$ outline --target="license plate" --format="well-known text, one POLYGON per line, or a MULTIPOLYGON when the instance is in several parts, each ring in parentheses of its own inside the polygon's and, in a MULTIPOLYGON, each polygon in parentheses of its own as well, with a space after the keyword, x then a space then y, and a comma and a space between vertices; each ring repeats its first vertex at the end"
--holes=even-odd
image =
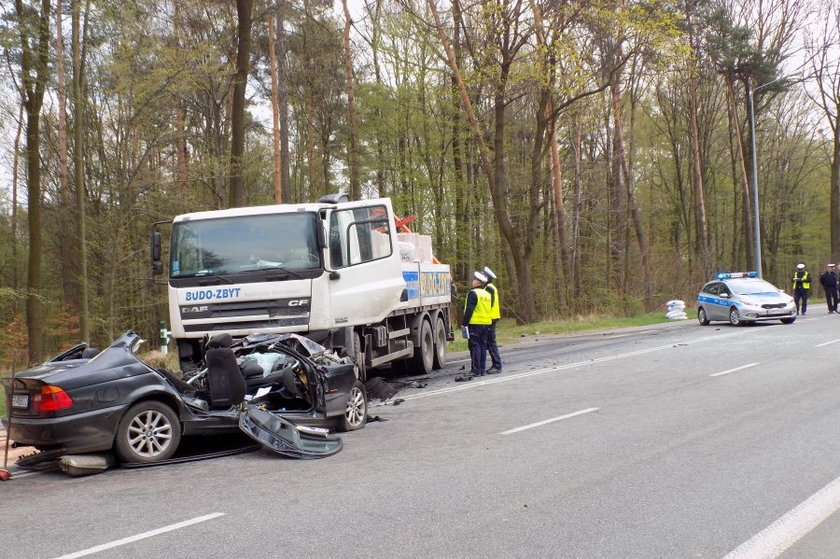
POLYGON ((768 312, 769 315, 775 315, 788 314, 788 311, 784 309, 770 309, 768 312))
POLYGON ((26 409, 29 405, 29 394, 13 394, 11 404, 13 408, 22 408, 26 409))

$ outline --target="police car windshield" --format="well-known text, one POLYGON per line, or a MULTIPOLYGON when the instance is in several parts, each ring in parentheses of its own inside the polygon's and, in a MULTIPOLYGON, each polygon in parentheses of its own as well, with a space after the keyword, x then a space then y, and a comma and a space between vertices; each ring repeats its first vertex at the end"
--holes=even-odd
POLYGON ((750 295, 766 293, 775 293, 779 291, 775 286, 763 280, 757 279, 733 279, 728 281, 727 280, 727 285, 732 289, 734 293, 741 295, 750 295))
POLYGON ((317 238, 317 215, 310 212, 239 216, 224 218, 176 222, 173 227, 170 267, 171 277, 217 276, 274 269, 295 275, 295 271, 316 269, 320 268, 320 254, 317 238))

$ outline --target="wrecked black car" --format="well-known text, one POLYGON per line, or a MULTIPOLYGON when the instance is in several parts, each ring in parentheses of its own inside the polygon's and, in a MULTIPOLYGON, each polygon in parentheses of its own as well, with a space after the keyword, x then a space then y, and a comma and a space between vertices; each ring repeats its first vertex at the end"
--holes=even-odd
POLYGON ((149 365, 134 354, 144 340, 130 330, 100 353, 83 343, 36 367, 3 380, 10 417, 9 434, 16 444, 36 447, 44 458, 113 450, 119 460, 128 463, 153 463, 173 457, 183 436, 224 434, 243 432, 270 449, 289 457, 306 458, 332 455, 341 449, 341 439, 330 433, 329 426, 344 432, 364 427, 367 419, 367 398, 363 384, 357 379, 356 366, 350 357, 342 357, 304 337, 292 334, 258 335, 234 341, 229 335, 219 335, 208 341, 203 367, 187 378, 149 365))

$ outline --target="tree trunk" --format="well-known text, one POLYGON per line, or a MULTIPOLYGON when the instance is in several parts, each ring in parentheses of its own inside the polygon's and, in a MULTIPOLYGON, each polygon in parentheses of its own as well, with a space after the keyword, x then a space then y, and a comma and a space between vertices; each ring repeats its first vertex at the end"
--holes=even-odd
MULTIPOLYGON (((85 99, 84 74, 84 44, 87 33, 82 30, 80 10, 81 0, 72 0, 72 37, 73 81, 74 162, 75 214, 77 218, 77 235, 78 249, 77 253, 79 270, 78 292, 80 327, 80 335, 83 340, 91 342, 88 287, 88 258, 86 224, 86 190, 84 176, 84 156, 85 150, 83 130, 85 121, 84 116, 85 99)), ((89 8, 89 0, 85 10, 86 16, 84 30, 86 31, 87 15, 89 8)))
POLYGON ((276 0, 276 43, 277 67, 277 97, 280 137, 280 160, 282 199, 287 202, 292 202, 292 188, 290 170, 288 110, 288 76, 287 71, 288 67, 286 38, 285 33, 285 16, 286 0, 276 0))
POLYGON ((67 96, 64 46, 62 2, 57 2, 55 18, 56 22, 55 47, 56 94, 58 105, 58 144, 57 148, 58 162, 58 202, 60 219, 58 225, 61 232, 59 237, 61 266, 63 305, 77 310, 80 306, 76 298, 79 292, 78 281, 79 277, 76 267, 74 236, 72 232, 74 220, 70 217, 71 199, 69 179, 66 100, 67 96))
POLYGON ((43 231, 40 154, 40 114, 49 71, 49 22, 51 7, 51 0, 42 0, 40 10, 37 14, 37 41, 34 45, 30 43, 26 20, 32 16, 25 8, 22 0, 15 0, 17 20, 22 49, 21 66, 22 98, 27 113, 26 136, 27 183, 29 248, 27 288, 27 326, 29 342, 28 360, 31 364, 43 359, 44 347, 44 328, 42 302, 42 271, 43 231))
MULTIPOLYGON (((468 262, 468 256, 472 254, 469 232, 472 228, 472 213, 470 185, 466 177, 467 173, 464 159, 462 139, 463 130, 462 112, 460 108, 458 81, 453 72, 451 77, 452 105, 452 160, 455 194, 456 219, 455 224, 455 250, 456 262, 454 272, 455 279, 469 278, 471 262, 468 262)), ((460 66, 461 62, 460 19, 460 2, 453 2, 453 56, 456 66, 460 66)))
POLYGON ((621 113, 621 106, 618 86, 616 82, 610 89, 611 90, 615 131, 616 138, 615 145, 617 152, 616 156, 620 164, 626 190, 628 206, 636 234, 637 241, 642 261, 644 287, 645 293, 645 308, 649 311, 655 306, 654 297, 654 280, 651 262, 650 250, 641 219, 641 213, 635 198, 635 185, 628 161, 625 145, 621 113))
POLYGON ((275 34, 274 30, 275 20, 270 17, 268 19, 268 33, 271 87, 272 119, 273 143, 273 175, 274 197, 275 203, 279 204, 283 202, 281 165, 282 161, 280 146, 279 111, 277 68, 277 60, 275 48, 275 34))
POLYGON ((835 120, 832 124, 833 132, 833 141, 831 159, 830 186, 830 198, 831 242, 832 258, 837 259, 840 255, 840 96, 838 96, 836 103, 835 116, 835 120))
POLYGON ((361 190, 359 178, 358 159, 358 128, 356 114, 354 87, 354 81, 350 37, 350 32, 352 21, 346 0, 342 0, 345 21, 343 39, 344 43, 344 58, 346 81, 346 91, 348 107, 348 123, 349 135, 348 158, 350 189, 350 199, 355 200, 361 199, 361 190))
MULTIPOLYGON (((582 217, 582 132, 583 126, 581 113, 577 112, 575 120, 574 153, 574 184, 573 205, 572 238, 571 248, 573 265, 572 270, 572 301, 578 302, 582 300, 582 263, 580 243, 580 224, 582 217)), ((576 303, 574 311, 580 311, 580 305, 576 303)))
MULTIPOLYGON (((16 131, 15 133, 12 172, 12 190, 11 227, 12 249, 12 286, 16 290, 20 287, 19 279, 18 256, 19 241, 18 238, 18 198, 19 166, 20 142, 23 129, 24 103, 21 103, 19 107, 16 131)), ((17 298, 15 298, 15 314, 17 314, 19 307, 17 298)))
POLYGON ((695 214, 698 246, 703 269, 703 278, 711 278, 712 271, 711 256, 707 226, 705 202, 705 191, 698 118, 697 91, 697 74, 701 71, 698 59, 699 51, 696 47, 688 4, 685 3, 685 12, 687 23, 689 46, 691 50, 689 67, 688 71, 690 132, 692 156, 692 167, 696 197, 695 214))
POLYGON ((737 166, 740 176, 741 191, 742 197, 743 219, 742 227, 745 233, 743 236, 746 242, 744 254, 748 255, 746 265, 748 269, 754 261, 754 239, 752 223, 753 219, 749 191, 749 183, 746 163, 745 159, 746 155, 737 108, 737 104, 735 101, 734 86, 732 80, 728 79, 726 81, 730 109, 735 125, 736 152, 737 166))
POLYGON ((232 103, 231 120, 231 131, 232 135, 230 169, 229 206, 234 207, 245 206, 246 198, 243 171, 245 140, 245 101, 247 81, 249 69, 252 0, 236 0, 238 23, 237 27, 238 35, 236 66, 232 103))
MULTIPOLYGON (((175 112, 176 112, 176 133, 175 147, 176 153, 176 167, 175 171, 178 188, 181 195, 186 197, 188 186, 187 155, 186 128, 186 110, 184 100, 182 95, 177 96, 175 112)), ((182 41, 183 23, 181 19, 179 5, 176 1, 174 5, 174 29, 175 41, 178 48, 182 48, 182 41)))

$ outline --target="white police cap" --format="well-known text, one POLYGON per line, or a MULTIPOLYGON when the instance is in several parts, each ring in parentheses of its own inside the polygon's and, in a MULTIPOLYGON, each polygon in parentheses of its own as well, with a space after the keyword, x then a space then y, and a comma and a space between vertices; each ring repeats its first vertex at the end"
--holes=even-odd
POLYGON ((482 272, 476 271, 475 271, 473 275, 474 278, 482 283, 487 283, 488 279, 482 272))
POLYGON ((493 280, 497 278, 495 274, 489 267, 485 266, 483 270, 484 275, 491 280, 493 280))
POLYGON ((800 263, 796 265, 797 269, 801 269, 800 270, 805 268, 805 264, 801 263, 800 263))

